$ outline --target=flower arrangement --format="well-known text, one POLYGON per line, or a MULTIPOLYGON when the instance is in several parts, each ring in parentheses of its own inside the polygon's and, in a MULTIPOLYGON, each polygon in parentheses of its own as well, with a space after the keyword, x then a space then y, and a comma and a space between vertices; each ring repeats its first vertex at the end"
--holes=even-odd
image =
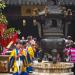
POLYGON ((4 9, 6 6, 5 2, 2 0, 0 0, 0 9, 4 9))
POLYGON ((7 38, 9 34, 13 35, 16 30, 14 29, 16 28, 10 28, 6 30, 3 35, 4 38, 7 38))
POLYGON ((5 16, 1 13, 0 14, 0 24, 6 24, 6 26, 8 22, 5 16))
POLYGON ((18 35, 21 33, 20 30, 16 30, 15 28, 8 28, 3 34, 3 38, 8 38, 9 35, 13 36, 15 31, 16 33, 17 31, 18 35))
POLYGON ((2 8, 3 10, 6 6, 5 2, 4 2, 1 0, 0 1, 0 24, 5 24, 6 26, 8 22, 6 18, 2 13, 2 8))

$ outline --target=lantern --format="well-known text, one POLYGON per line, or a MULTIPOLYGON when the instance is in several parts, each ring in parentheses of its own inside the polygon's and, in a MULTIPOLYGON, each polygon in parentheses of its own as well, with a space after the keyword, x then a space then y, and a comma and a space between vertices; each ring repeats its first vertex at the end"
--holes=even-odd
POLYGON ((23 19, 23 26, 26 26, 26 21, 27 20, 23 19))
POLYGON ((33 25, 36 26, 37 24, 37 23, 36 19, 33 19, 33 25))

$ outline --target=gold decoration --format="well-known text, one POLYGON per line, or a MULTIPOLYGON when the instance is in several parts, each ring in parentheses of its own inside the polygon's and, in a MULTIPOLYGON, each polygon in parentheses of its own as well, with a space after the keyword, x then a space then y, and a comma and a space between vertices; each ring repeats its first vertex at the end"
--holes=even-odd
POLYGON ((34 8, 33 11, 32 15, 35 16, 39 15, 38 14, 38 8, 34 8))

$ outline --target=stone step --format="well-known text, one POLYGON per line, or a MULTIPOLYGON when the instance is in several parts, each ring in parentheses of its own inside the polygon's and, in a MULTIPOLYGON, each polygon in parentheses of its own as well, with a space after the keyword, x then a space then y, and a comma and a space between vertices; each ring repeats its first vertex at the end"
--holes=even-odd
POLYGON ((14 74, 6 73, 0 73, 0 75, 12 75, 14 74))
POLYGON ((40 72, 42 73, 34 72, 30 75, 74 75, 74 73, 73 72, 69 73, 44 73, 40 72))

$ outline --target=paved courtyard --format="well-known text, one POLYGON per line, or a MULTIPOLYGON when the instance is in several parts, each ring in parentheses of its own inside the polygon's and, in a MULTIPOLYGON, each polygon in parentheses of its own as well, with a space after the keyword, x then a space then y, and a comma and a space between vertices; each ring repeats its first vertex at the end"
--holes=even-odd
MULTIPOLYGON (((72 73, 49 73, 51 74, 43 73, 33 73, 28 75, 75 75, 72 73)), ((5 73, 0 73, 0 75, 11 75, 13 74, 5 73)))
POLYGON ((13 74, 5 73, 0 73, 0 75, 11 75, 13 74))

